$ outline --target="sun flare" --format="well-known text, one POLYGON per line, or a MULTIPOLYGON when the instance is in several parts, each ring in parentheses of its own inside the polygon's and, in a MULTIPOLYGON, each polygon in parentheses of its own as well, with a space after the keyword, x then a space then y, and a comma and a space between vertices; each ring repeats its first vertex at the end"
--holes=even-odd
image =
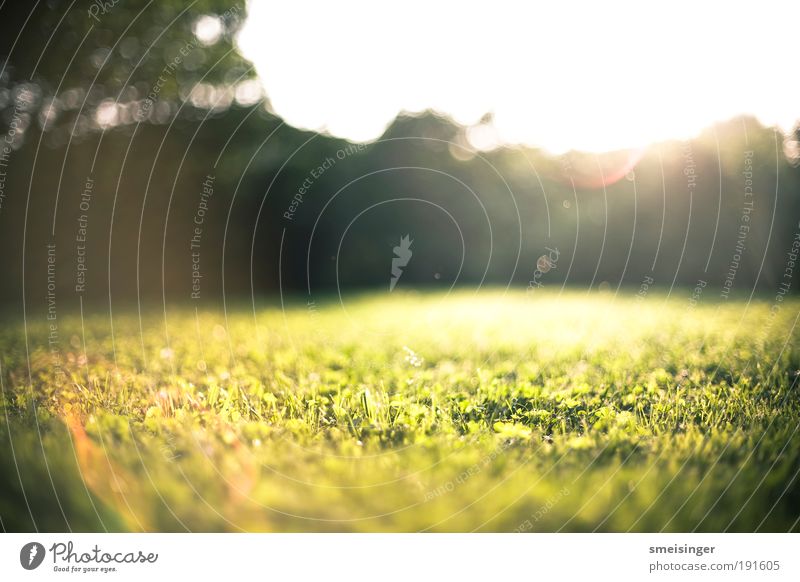
POLYGON ((503 142, 536 145, 557 153, 572 149, 602 151, 643 146, 664 138, 688 138, 711 123, 744 113, 756 115, 762 123, 790 129, 796 121, 796 100, 800 79, 790 73, 800 5, 788 2, 744 3, 701 3, 682 1, 658 5, 627 0, 614 0, 600 4, 576 1, 536 3, 494 2, 478 6, 459 2, 428 2, 408 0, 388 11, 384 3, 250 2, 248 19, 237 41, 244 53, 254 63, 275 111, 293 125, 359 141, 376 140, 399 112, 435 109, 466 125, 474 125, 488 112, 494 113, 491 131, 472 132, 471 140, 477 149, 490 149, 503 142))

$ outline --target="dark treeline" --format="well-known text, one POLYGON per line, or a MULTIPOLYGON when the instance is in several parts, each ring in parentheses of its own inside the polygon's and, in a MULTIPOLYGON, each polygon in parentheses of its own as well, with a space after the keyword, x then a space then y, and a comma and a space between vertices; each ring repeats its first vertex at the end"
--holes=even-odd
MULTIPOLYGON (((707 294, 777 292, 782 283, 798 284, 787 262, 800 221, 800 171, 787 155, 786 136, 749 118, 738 118, 712 127, 687 142, 660 142, 640 152, 552 156, 532 148, 505 148, 479 153, 470 148, 465 129, 433 113, 400 116, 375 143, 357 144, 289 127, 269 111, 268 100, 252 104, 226 96, 218 87, 233 87, 249 70, 241 59, 215 69, 216 79, 199 93, 184 89, 205 73, 211 57, 174 74, 156 99, 146 97, 169 59, 161 53, 138 84, 127 80, 125 67, 103 79, 103 91, 84 87, 86 75, 70 75, 92 110, 68 106, 69 94, 52 79, 25 80, 36 59, 7 67, 1 78, 4 141, 0 234, 3 252, 0 294, 5 306, 46 305, 49 292, 62 308, 84 303, 101 309, 110 300, 214 301, 278 292, 330 292, 336 289, 389 288, 394 247, 408 234, 414 258, 405 266, 397 288, 496 285, 557 287, 564 283, 595 288, 696 286, 701 280, 707 294)), ((192 37, 189 24, 172 32, 173 47, 192 37)), ((49 23, 60 13, 51 8, 39 18, 49 23)), ((97 43, 114 44, 115 27, 97 43)), ((159 18, 173 17, 163 6, 159 18)), ((122 61, 113 49, 109 61, 122 61)), ((207 11, 222 13, 210 2, 207 11)))
POLYGON ((569 155, 554 159, 534 150, 504 149, 480 155, 464 148, 463 129, 435 116, 401 117, 376 144, 359 145, 293 129, 261 110, 240 109, 201 123, 184 119, 170 126, 144 125, 93 134, 77 145, 46 148, 34 133, 12 158, 1 216, 6 262, 2 287, 5 298, 20 298, 24 248, 26 288, 40 297, 48 274, 48 244, 54 244, 59 293, 101 301, 109 297, 189 299, 198 277, 201 300, 221 298, 223 253, 225 290, 231 296, 278 291, 279 276, 286 290, 332 289, 338 281, 343 287, 388 286, 394 247, 406 233, 412 240, 413 259, 405 269, 400 285, 505 284, 528 286, 532 280, 543 285, 637 285, 651 278, 656 285, 694 285, 702 279, 716 292, 776 288, 783 279, 787 253, 798 230, 798 173, 783 157, 782 136, 746 118, 718 126, 689 141, 652 145, 627 173, 628 155, 569 155), (555 263, 537 271, 537 261, 544 255, 555 263), (601 178, 624 176, 603 188, 601 178))

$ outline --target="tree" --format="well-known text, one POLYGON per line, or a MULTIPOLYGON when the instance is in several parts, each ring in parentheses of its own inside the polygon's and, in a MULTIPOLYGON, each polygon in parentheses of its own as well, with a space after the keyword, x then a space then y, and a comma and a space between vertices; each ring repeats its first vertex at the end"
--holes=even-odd
POLYGON ((190 118, 205 110, 223 111, 234 104, 251 105, 261 97, 252 67, 235 49, 234 37, 246 15, 244 1, 197 0, 187 3, 170 0, 153 1, 82 0, 74 2, 3 3, 0 13, 0 116, 13 137, 13 148, 18 149, 34 125, 48 134, 48 145, 60 145, 71 139, 82 139, 88 132, 139 123, 167 124, 178 112, 180 103, 187 102, 180 114, 190 118))

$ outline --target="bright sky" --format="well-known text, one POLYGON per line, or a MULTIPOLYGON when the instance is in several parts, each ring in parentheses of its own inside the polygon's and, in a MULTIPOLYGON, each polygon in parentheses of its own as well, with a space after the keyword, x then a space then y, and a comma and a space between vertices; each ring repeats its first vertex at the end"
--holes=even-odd
POLYGON ((239 37, 240 49, 255 65, 275 112, 292 125, 358 141, 375 140, 400 111, 438 110, 469 126, 488 112, 494 113, 493 127, 471 132, 472 145, 488 147, 496 140, 540 146, 558 154, 571 148, 593 151, 639 146, 664 138, 688 138, 711 123, 742 113, 754 114, 764 123, 789 129, 800 116, 800 76, 798 72, 797 25, 800 21, 800 1, 675 1, 657 3, 638 0, 519 2, 492 0, 480 3, 435 0, 365 1, 250 1, 248 19, 239 37))

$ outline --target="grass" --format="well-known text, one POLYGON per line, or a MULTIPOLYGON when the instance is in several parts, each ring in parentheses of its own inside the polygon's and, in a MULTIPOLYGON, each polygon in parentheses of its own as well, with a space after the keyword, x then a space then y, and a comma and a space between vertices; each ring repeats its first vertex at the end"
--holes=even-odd
POLYGON ((47 348, 47 321, 28 322, 29 358, 21 323, 0 330, 3 394, 0 418, 0 519, 7 530, 311 531, 797 531, 800 514, 800 394, 796 382, 800 361, 795 323, 800 301, 790 298, 774 309, 771 301, 705 300, 692 309, 685 293, 650 295, 642 301, 609 293, 401 293, 397 291, 273 307, 241 307, 227 312, 184 308, 113 315, 113 335, 108 315, 59 316, 60 364, 47 348))

